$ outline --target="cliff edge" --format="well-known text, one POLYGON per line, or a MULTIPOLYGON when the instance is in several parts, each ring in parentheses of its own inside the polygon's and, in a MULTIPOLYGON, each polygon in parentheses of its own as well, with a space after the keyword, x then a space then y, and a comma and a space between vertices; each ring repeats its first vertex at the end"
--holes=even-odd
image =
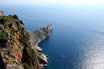
POLYGON ((14 15, 11 15, 7 16, 0 16, 0 69, 43 69, 44 66, 47 66, 48 62, 48 58, 42 53, 39 52, 43 50, 38 46, 39 42, 43 40, 50 35, 50 32, 53 28, 51 24, 50 24, 46 27, 44 27, 38 30, 32 31, 27 31, 24 26, 23 22, 17 17, 19 16, 14 15))

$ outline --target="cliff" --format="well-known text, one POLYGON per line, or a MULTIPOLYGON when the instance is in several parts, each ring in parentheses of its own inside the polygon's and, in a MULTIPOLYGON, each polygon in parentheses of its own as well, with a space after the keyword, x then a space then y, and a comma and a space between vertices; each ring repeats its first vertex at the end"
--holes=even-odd
POLYGON ((37 45, 41 42, 40 41, 44 39, 50 35, 50 32, 52 29, 53 28, 51 24, 50 24, 46 27, 44 27, 38 30, 32 31, 27 31, 24 26, 23 22, 17 17, 19 16, 13 15, 14 16, 8 15, 10 16, 0 16, 0 69, 41 69, 48 64, 48 58, 43 54, 38 51, 42 51, 42 49, 37 45))
MULTIPOLYGON (((50 32, 53 28, 54 27, 50 24, 46 27, 40 28, 39 30, 31 31, 29 31, 30 36, 31 38, 30 43, 31 41, 31 45, 34 49, 35 46, 35 49, 39 52, 43 51, 42 50, 38 45, 41 41, 45 39, 45 38, 50 36, 50 32)), ((42 67, 43 69, 43 67, 48 65, 48 58, 42 53, 40 53, 38 58, 39 58, 40 63, 42 67)))
POLYGON ((38 45, 40 42, 41 41, 45 39, 46 37, 50 36, 50 32, 53 28, 51 24, 50 24, 46 27, 44 27, 34 31, 27 31, 29 32, 32 39, 31 38, 32 46, 38 46, 38 45))

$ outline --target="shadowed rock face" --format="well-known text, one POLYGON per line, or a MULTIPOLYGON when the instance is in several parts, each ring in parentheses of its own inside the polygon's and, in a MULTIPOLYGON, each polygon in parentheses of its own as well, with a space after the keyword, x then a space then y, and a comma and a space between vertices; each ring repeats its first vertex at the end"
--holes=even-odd
POLYGON ((0 54, 0 69, 6 69, 5 66, 5 65, 1 56, 0 54))
MULTIPOLYGON (((19 20, 18 16, 14 15, 15 16, 8 15, 10 16, 6 16, 0 17, 0 69, 40 69, 44 68, 40 65, 41 62, 40 59, 44 62, 47 63, 48 63, 48 62, 45 56, 39 54, 41 53, 36 49, 40 49, 41 51, 41 48, 36 48, 40 42, 41 41, 50 35, 50 32, 53 28, 51 24, 50 24, 46 27, 44 27, 38 30, 33 31, 29 31, 29 32, 25 29, 24 25, 21 20, 19 20), (43 57, 45 58, 42 58, 43 57)), ((42 65, 43 64, 45 63, 42 63, 42 65)))

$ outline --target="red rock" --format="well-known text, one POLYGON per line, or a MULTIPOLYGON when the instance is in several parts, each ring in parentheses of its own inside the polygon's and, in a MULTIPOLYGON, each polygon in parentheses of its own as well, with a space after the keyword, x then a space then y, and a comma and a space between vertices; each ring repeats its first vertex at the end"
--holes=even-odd
POLYGON ((10 49, 10 45, 8 43, 8 49, 10 49))
POLYGON ((35 69, 38 69, 38 64, 35 64, 35 69))

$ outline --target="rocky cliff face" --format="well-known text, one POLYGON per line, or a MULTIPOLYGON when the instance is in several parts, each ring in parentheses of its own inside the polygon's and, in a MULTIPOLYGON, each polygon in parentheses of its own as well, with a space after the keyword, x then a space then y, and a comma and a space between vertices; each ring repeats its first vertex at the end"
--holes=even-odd
MULTIPOLYGON (((51 24, 50 24, 46 27, 40 28, 39 30, 31 31, 29 31, 31 39, 30 42, 31 40, 31 46, 34 47, 35 47, 35 49, 39 52, 43 50, 37 45, 41 42, 41 41, 50 36, 50 32, 53 28, 51 24)), ((38 57, 41 65, 42 67, 43 69, 43 67, 48 65, 48 59, 43 53, 39 53, 39 57, 38 57)))
POLYGON ((46 27, 44 27, 34 31, 29 31, 30 35, 32 39, 31 38, 32 44, 32 46, 38 46, 39 43, 41 43, 39 42, 43 40, 50 35, 50 32, 53 28, 51 24, 50 24, 46 27))
POLYGON ((46 27, 44 27, 38 30, 32 31, 27 31, 24 26, 23 22, 20 20, 19 19, 16 15, 12 16, 11 15, 7 16, 1 16, 0 19, 0 69, 42 69, 44 65, 49 63, 48 62, 47 57, 43 54, 38 51, 42 51, 42 49, 37 45, 41 42, 40 41, 44 39, 50 35, 50 32, 52 29, 53 28, 51 24, 50 24, 46 27))

